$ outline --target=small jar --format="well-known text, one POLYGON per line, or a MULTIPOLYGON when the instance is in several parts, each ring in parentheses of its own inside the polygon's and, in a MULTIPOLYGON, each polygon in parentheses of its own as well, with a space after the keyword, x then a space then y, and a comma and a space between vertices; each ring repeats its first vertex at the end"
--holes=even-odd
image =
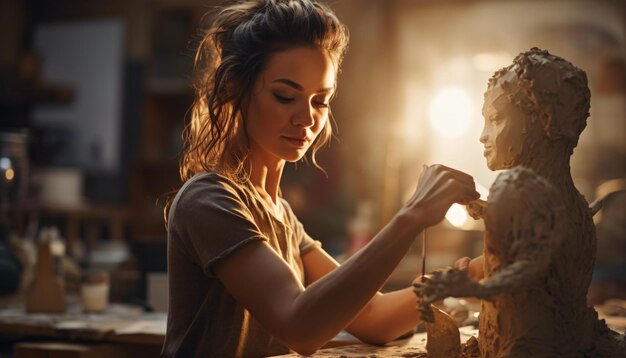
POLYGON ((108 305, 109 289, 110 285, 108 272, 104 271, 91 271, 83 274, 82 277, 81 293, 84 312, 100 312, 105 311, 108 305))

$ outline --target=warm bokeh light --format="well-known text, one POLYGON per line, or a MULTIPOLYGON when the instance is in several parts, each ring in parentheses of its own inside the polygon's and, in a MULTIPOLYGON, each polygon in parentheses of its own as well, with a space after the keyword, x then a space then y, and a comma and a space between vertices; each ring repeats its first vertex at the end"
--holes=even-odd
POLYGON ((440 135, 447 138, 456 138, 465 134, 469 128, 471 120, 472 103, 468 95, 464 90, 454 87, 450 87, 441 90, 434 98, 431 103, 429 113, 430 122, 435 131, 440 135))
POLYGON ((513 58, 508 52, 504 51, 498 51, 494 52, 487 52, 475 54, 472 59, 472 63, 478 70, 486 72, 493 72, 503 67, 508 66, 511 62, 513 58))
POLYGON ((5 171, 5 177, 7 181, 12 181, 14 178, 14 174, 15 174, 13 169, 10 168, 5 171))
POLYGON ((6 157, 2 157, 1 159, 0 157, 0 169, 5 172, 4 173, 4 177, 7 181, 11 181, 14 179, 15 173, 12 167, 12 164, 10 159, 6 157))
POLYGON ((446 220, 455 227, 460 228, 464 226, 468 219, 468 214, 464 206, 455 203, 449 209, 445 216, 446 220))
POLYGON ((485 200, 486 202, 489 192, 489 190, 484 186, 477 182, 475 184, 476 191, 480 194, 480 199, 485 200))
MULTIPOLYGON (((466 224, 468 223, 469 215, 467 211, 465 206, 454 203, 447 212, 445 216, 446 220, 452 225, 457 228, 470 229, 472 225, 468 228, 466 224)), ((479 183, 475 183, 476 190, 480 195, 481 200, 487 200, 488 193, 488 189, 479 183)))

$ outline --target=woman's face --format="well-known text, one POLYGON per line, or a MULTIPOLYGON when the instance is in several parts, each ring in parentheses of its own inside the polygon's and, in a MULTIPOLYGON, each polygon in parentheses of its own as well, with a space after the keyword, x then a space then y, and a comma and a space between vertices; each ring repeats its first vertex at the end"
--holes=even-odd
POLYGON ((485 93, 484 105, 482 111, 484 119, 484 127, 479 141, 484 144, 484 153, 489 169, 494 170, 508 169, 519 164, 518 162, 526 140, 527 132, 525 126, 526 119, 524 113, 510 101, 501 84, 504 77, 485 93))
POLYGON ((245 126, 249 141, 251 159, 268 163, 285 161, 296 161, 302 158, 328 121, 329 111, 329 101, 334 91, 336 70, 330 56, 323 49, 304 47, 299 47, 273 54, 269 59, 264 70, 259 75, 251 92, 245 116, 245 126))

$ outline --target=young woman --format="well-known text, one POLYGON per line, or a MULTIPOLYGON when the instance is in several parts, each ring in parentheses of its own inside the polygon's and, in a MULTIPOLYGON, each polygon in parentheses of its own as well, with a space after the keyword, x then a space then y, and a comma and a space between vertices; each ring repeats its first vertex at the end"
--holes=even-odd
POLYGON ((310 149, 310 159, 315 164, 315 152, 331 138, 330 101, 335 93, 337 73, 348 42, 347 30, 327 7, 309 0, 256 0, 241 2, 223 9, 216 17, 212 28, 199 47, 196 61, 200 79, 196 87, 197 97, 192 110, 192 122, 186 130, 187 143, 181 166, 182 185, 168 210, 168 267, 170 283, 170 302, 167 334, 162 354, 169 357, 246 356, 266 356, 294 351, 310 355, 344 329, 366 342, 383 343, 392 340, 413 329, 418 322, 415 296, 410 288, 385 294, 377 292, 422 230, 441 221, 450 205, 479 198, 472 178, 464 173, 439 165, 425 167, 413 196, 378 235, 364 248, 340 266, 310 237, 280 194, 279 185, 285 163, 301 160, 310 149))

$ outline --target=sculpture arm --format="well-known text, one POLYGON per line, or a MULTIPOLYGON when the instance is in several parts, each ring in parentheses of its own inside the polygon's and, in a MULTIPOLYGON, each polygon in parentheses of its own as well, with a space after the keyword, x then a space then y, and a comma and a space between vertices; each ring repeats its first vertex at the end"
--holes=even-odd
POLYGON ((448 269, 435 272, 424 282, 419 281, 414 283, 415 293, 422 298, 422 307, 426 309, 431 302, 447 297, 476 297, 491 300, 495 295, 527 288, 540 282, 542 276, 547 274, 553 258, 564 239, 562 226, 566 223, 565 213, 559 194, 550 183, 530 170, 523 167, 517 167, 509 171, 500 174, 490 189, 489 202, 482 211, 485 221, 486 232, 485 259, 486 277, 478 282, 471 280, 466 270, 448 269))

